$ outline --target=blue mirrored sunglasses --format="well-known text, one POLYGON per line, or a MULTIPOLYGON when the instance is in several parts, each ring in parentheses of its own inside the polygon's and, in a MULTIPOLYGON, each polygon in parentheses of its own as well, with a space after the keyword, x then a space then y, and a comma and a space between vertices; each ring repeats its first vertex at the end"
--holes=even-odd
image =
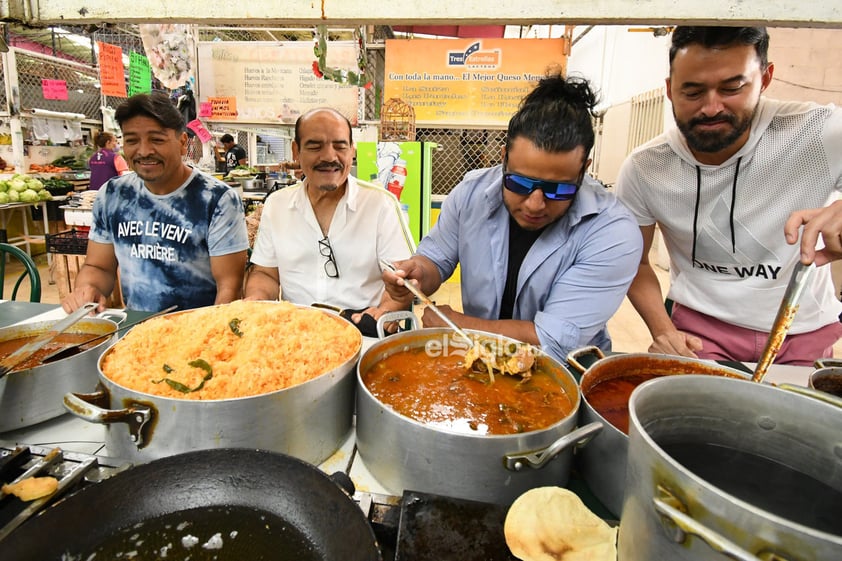
POLYGON ((542 189, 545 199, 556 201, 565 201, 573 199, 580 187, 581 179, 577 183, 563 182, 554 182, 537 179, 514 173, 503 173, 503 184, 505 188, 514 193, 520 195, 528 196, 536 189, 542 189))

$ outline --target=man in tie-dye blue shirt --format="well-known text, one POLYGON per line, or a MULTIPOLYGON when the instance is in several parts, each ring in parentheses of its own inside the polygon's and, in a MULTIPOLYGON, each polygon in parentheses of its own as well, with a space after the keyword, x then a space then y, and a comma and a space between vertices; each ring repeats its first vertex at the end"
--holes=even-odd
POLYGON ((248 243, 242 203, 236 192, 223 183, 183 163, 182 156, 186 154, 187 136, 182 116, 164 93, 134 95, 116 110, 115 116, 122 130, 125 155, 134 172, 111 180, 100 189, 93 208, 94 219, 89 237, 86 260, 77 276, 74 290, 62 303, 68 313, 89 301, 98 302, 101 311, 116 282, 118 265, 122 290, 127 309, 158 311, 174 305, 186 309, 229 302, 241 298, 248 243))

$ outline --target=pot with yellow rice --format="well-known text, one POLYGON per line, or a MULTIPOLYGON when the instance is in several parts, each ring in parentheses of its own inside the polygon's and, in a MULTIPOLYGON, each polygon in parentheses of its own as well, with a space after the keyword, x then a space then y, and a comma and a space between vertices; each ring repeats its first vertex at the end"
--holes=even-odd
POLYGON ((107 425, 106 444, 109 455, 142 462, 196 449, 244 447, 265 449, 285 453, 314 464, 321 463, 338 449, 351 428, 354 397, 354 367, 359 357, 362 341, 359 331, 346 320, 325 311, 279 302, 239 302, 169 314, 140 323, 99 359, 99 385, 93 394, 66 393, 64 403, 69 412, 86 420, 107 425))

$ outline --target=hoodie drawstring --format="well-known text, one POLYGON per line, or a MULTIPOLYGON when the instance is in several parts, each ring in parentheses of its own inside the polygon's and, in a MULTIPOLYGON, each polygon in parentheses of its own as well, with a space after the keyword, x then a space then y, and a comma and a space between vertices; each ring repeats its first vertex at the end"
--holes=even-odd
POLYGON ((697 177, 697 186, 696 199, 694 209, 693 234, 692 256, 692 266, 695 267, 696 259, 697 222, 699 210, 701 189, 701 168, 696 165, 697 177))
MULTIPOLYGON (((736 203, 736 190, 739 171, 742 157, 738 158, 732 184, 732 199, 730 211, 729 221, 732 246, 732 253, 736 253, 734 221, 734 214, 736 203)), ((697 174, 697 190, 694 211, 693 231, 692 260, 693 266, 695 266, 696 257, 697 226, 701 192, 701 168, 697 164, 696 168, 697 174)))
POLYGON ((732 186, 732 200, 730 212, 730 226, 732 246, 732 253, 736 253, 734 219, 734 215, 736 203, 736 189, 741 160, 741 156, 737 161, 732 186))

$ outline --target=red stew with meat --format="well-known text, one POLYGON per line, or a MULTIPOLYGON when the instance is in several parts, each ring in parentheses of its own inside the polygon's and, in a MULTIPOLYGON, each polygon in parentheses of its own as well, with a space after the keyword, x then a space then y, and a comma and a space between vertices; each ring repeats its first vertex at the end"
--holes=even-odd
POLYGON ((522 433, 547 428, 572 413, 574 399, 569 396, 554 375, 535 367, 527 381, 519 376, 495 374, 492 383, 487 373, 466 369, 459 355, 430 357, 422 347, 396 353, 380 361, 362 375, 364 384, 376 398, 400 414, 431 426, 462 433, 498 435, 522 433))

